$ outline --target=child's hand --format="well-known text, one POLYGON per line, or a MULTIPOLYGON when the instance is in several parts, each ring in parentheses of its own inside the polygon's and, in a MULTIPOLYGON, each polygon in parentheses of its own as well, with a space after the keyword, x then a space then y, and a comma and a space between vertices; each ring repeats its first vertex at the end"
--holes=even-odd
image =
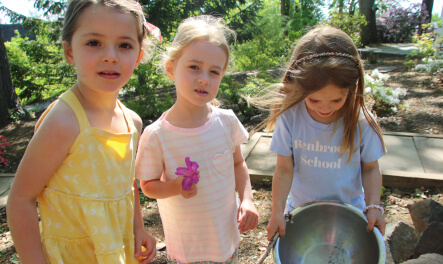
POLYGON ((278 231, 279 232, 279 236, 284 238, 285 234, 286 222, 283 214, 276 216, 273 213, 267 227, 267 233, 268 231, 267 239, 269 242, 278 231))
POLYGON ((383 216, 382 212, 376 208, 370 208, 367 212, 366 216, 368 221, 367 230, 369 232, 373 230, 374 226, 375 226, 378 228, 382 235, 384 235, 385 231, 386 223, 383 216))
POLYGON ((248 200, 242 202, 238 211, 237 220, 238 223, 240 223, 238 228, 241 234, 242 233, 253 229, 257 226, 258 222, 258 214, 256 209, 255 206, 252 201, 248 200))
POLYGON ((194 183, 192 184, 190 189, 188 190, 184 190, 182 187, 182 183, 185 178, 184 176, 179 176, 174 180, 175 184, 175 187, 178 193, 182 195, 184 198, 188 199, 194 197, 197 193, 197 184, 194 183))
POLYGON ((148 264, 149 262, 153 260, 156 255, 156 240, 143 229, 143 230, 135 233, 135 241, 134 245, 135 249, 135 253, 134 255, 140 263, 144 264, 148 264), (142 250, 142 246, 144 247, 142 250))

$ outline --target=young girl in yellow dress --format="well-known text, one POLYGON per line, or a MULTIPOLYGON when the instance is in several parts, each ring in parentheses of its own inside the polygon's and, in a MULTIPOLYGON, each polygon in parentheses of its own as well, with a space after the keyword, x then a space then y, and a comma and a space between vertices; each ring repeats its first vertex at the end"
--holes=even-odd
POLYGON ((66 59, 77 70, 77 82, 45 111, 36 126, 35 134, 30 142, 18 169, 11 190, 7 207, 8 219, 13 240, 22 264, 35 263, 139 263, 137 257, 143 257, 142 263, 147 263, 155 257, 155 240, 145 231, 141 213, 137 184, 134 180, 134 159, 142 123, 138 115, 124 106, 117 100, 120 89, 127 83, 143 56, 147 42, 145 37, 149 24, 145 21, 141 6, 133 0, 72 0, 67 9, 63 31, 63 46, 66 59), (40 228, 36 204, 37 199, 41 219, 40 228), (141 253, 142 245, 148 250, 141 253))

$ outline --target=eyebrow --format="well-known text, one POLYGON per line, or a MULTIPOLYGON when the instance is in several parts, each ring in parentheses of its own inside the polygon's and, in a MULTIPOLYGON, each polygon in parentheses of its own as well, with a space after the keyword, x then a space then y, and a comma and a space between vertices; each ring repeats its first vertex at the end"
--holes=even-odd
MULTIPOLYGON (((192 59, 187 62, 189 63, 199 63, 199 64, 203 63, 202 61, 194 59, 192 59)), ((214 67, 219 70, 223 71, 223 67, 217 66, 218 65, 213 65, 210 67, 214 67)))
MULTIPOLYGON (((88 37, 92 36, 95 37, 103 37, 106 35, 94 32, 89 32, 91 33, 86 33, 81 36, 84 37, 88 37)), ((126 39, 136 41, 135 39, 129 36, 120 36, 119 39, 126 39)))

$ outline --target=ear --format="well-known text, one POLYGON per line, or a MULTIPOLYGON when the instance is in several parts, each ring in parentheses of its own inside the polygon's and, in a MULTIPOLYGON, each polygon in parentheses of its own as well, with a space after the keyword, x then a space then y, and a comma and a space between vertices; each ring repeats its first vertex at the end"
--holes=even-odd
POLYGON ((169 78, 174 81, 175 79, 175 66, 173 61, 168 60, 165 64, 166 73, 169 78))
POLYGON ((136 63, 135 68, 137 68, 141 61, 143 57, 144 51, 145 50, 141 49, 139 54, 139 58, 138 56, 136 63))
POLYGON ((74 64, 75 62, 73 58, 73 51, 70 44, 66 41, 63 41, 62 44, 64 52, 64 55, 69 64, 74 64))

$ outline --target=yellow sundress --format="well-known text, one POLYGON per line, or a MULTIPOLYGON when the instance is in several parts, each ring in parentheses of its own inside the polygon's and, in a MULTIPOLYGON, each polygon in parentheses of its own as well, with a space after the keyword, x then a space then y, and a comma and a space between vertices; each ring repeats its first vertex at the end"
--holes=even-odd
MULTIPOLYGON (((139 263, 134 257, 134 238, 133 231, 134 203, 133 183, 134 177, 134 163, 138 134, 131 117, 122 104, 118 103, 124 114, 128 129, 128 133, 112 133, 90 126, 88 119, 82 107, 74 93, 68 90, 60 98, 72 108, 78 120, 80 131, 70 150, 69 154, 38 198, 38 203, 41 219, 41 234, 43 247, 49 263, 77 264, 82 263, 104 263, 108 264, 121 263, 139 263)), ((51 105, 42 116, 37 124, 36 129, 52 107, 51 105)))

